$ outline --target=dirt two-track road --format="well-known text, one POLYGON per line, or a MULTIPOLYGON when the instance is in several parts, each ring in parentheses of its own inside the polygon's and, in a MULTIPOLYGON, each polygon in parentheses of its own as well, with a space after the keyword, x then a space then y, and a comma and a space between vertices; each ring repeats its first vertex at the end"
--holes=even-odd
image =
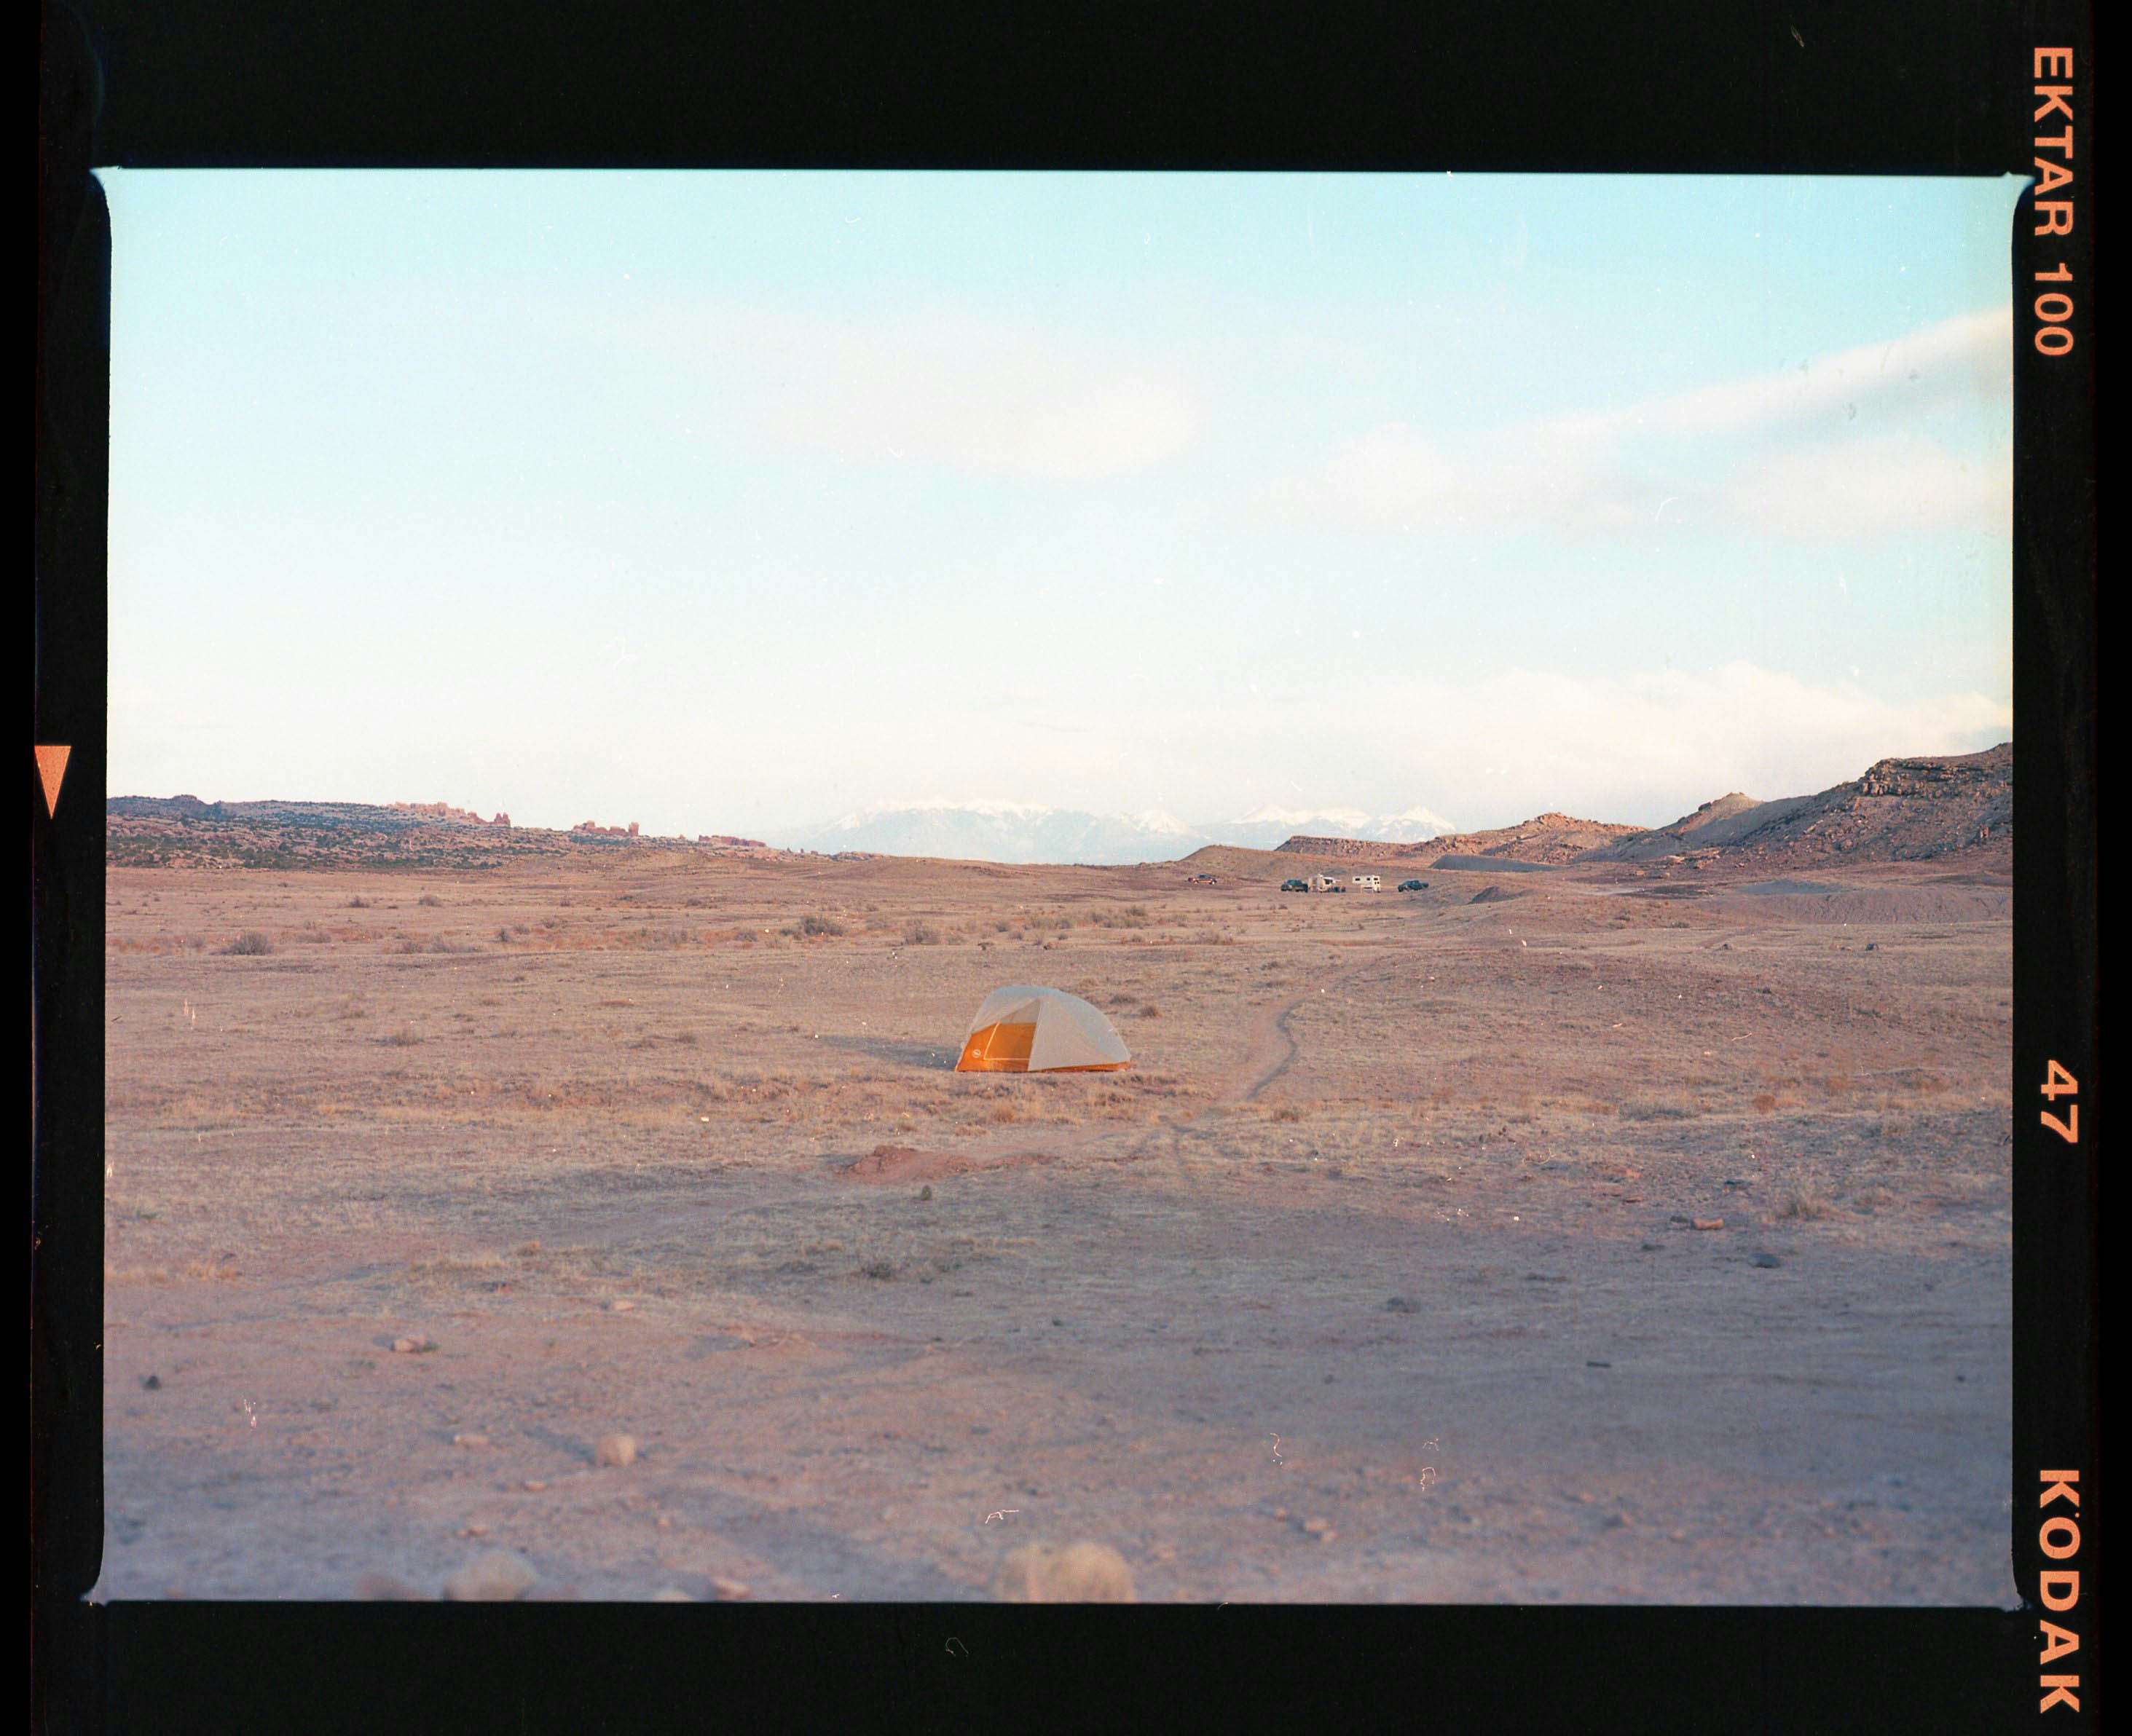
POLYGON ((2008 1571, 2010 894, 2003 874, 1894 867, 1674 894, 1567 874, 1430 873, 1424 894, 1283 894, 1278 860, 1195 886, 1183 870, 727 858, 646 851, 452 875, 113 867, 109 889, 105 1597, 340 1598, 396 1585, 428 1595, 487 1551, 522 1556, 540 1595, 849 1600, 985 1597, 1014 1544, 1092 1539, 1123 1556, 1140 1599, 2003 1604, 2008 1571), (1055 984, 1105 1007, 1136 1055, 1126 1073, 1015 1078, 948 1070, 982 993, 1015 981, 1055 984), (622 1434, 635 1462, 597 1463, 598 1441, 622 1434))

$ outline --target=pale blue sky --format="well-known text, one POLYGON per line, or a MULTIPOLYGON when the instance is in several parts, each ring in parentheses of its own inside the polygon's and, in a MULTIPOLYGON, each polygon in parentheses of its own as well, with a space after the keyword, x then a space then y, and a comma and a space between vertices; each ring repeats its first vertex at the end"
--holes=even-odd
POLYGON ((1545 808, 1657 823, 1731 788, 1769 797, 1827 785, 1885 754, 1966 751, 2010 735, 2009 245, 2017 181, 1606 178, 104 172, 113 214, 112 793, 453 801, 537 824, 636 819, 649 830, 770 832, 881 803, 995 800, 1227 820, 1261 805, 1430 810, 1465 825, 1501 824, 1545 808))

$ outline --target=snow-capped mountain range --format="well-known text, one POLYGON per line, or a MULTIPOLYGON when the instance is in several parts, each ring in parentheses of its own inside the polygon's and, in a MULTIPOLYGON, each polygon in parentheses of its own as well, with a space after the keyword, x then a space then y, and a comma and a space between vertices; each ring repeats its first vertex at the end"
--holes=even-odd
POLYGON ((1298 833, 1415 842, 1457 830, 1453 823, 1419 806, 1393 816, 1373 816, 1357 808, 1289 809, 1265 804, 1233 821, 1193 824, 1159 810, 1109 815, 1023 803, 943 802, 870 806, 828 824, 786 829, 768 841, 787 848, 1009 862, 1115 864, 1175 860, 1207 845, 1222 844, 1270 850, 1298 833))

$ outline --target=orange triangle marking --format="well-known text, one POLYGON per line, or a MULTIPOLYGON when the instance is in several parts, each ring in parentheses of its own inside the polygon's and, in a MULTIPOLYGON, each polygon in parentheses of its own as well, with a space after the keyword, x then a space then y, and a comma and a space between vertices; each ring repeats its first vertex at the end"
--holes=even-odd
POLYGON ((50 816, 55 811, 70 752, 69 746, 36 745, 35 754, 50 816))

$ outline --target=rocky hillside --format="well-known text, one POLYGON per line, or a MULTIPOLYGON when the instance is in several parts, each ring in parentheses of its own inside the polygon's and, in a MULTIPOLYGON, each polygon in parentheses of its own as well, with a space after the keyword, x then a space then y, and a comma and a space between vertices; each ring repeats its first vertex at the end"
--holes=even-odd
POLYGON ((1634 835, 1584 853, 1582 861, 1720 861, 1762 868, 1808 867, 1841 861, 1918 861, 1991 848, 2010 839, 2013 749, 2003 744, 1979 754, 1958 756, 1890 759, 1877 762, 1860 778, 1812 795, 1760 803, 1738 794, 1722 798, 1666 827, 1634 835))
POLYGON ((1304 836, 1293 837, 1278 847, 1283 851, 1314 857, 1365 857, 1378 861, 1418 861, 1434 863, 1448 856, 1544 866, 1563 866, 1588 851, 1636 833, 1633 826, 1581 819, 1549 812, 1516 826, 1487 831, 1440 836, 1420 843, 1391 845, 1364 840, 1304 836))
POLYGON ((571 855, 611 857, 625 851, 681 848, 716 854, 760 853, 761 847, 743 840, 718 842, 553 831, 490 824, 477 817, 439 818, 436 808, 293 801, 214 802, 184 795, 170 798, 127 796, 107 798, 107 861, 114 865, 225 868, 405 867, 435 870, 479 869, 525 857, 571 855))
POLYGON ((1716 798, 1664 827, 1648 829, 1551 813, 1498 830, 1438 837, 1422 844, 1391 846, 1362 839, 1296 836, 1279 848, 1297 856, 1424 861, 1433 866, 1471 868, 1620 864, 1795 869, 1839 861, 1918 861, 2003 846, 2010 837, 2012 764, 2010 743, 1971 755, 1884 759, 1857 779, 1811 795, 1764 802, 1736 792, 1716 798))

